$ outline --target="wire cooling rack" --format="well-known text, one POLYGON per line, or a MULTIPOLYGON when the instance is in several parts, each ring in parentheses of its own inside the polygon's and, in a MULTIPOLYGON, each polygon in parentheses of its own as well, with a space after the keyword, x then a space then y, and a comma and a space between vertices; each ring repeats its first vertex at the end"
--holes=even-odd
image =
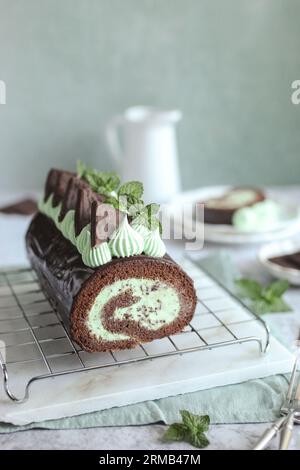
POLYGON ((198 299, 195 317, 182 333, 148 343, 142 344, 133 349, 103 353, 88 353, 82 350, 71 338, 58 312, 53 309, 49 300, 41 289, 34 271, 29 268, 9 269, 0 272, 0 363, 3 374, 3 387, 8 398, 15 403, 23 403, 29 398, 30 388, 34 382, 54 377, 127 364, 160 358, 167 356, 174 356, 204 350, 227 347, 237 344, 252 342, 257 344, 258 353, 265 353, 269 345, 269 329, 262 319, 251 312, 235 297, 215 280, 189 260, 184 260, 184 268, 194 280, 198 299), (11 383, 21 370, 27 372, 23 396, 17 396, 12 390, 11 383))

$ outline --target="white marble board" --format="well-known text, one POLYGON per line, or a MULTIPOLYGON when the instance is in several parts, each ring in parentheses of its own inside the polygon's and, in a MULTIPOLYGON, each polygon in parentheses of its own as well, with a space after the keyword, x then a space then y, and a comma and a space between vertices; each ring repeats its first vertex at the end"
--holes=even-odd
MULTIPOLYGON (((16 424, 25 424, 35 421, 60 418, 169 396, 245 381, 251 379, 291 371, 293 356, 272 336, 269 351, 266 355, 260 353, 258 342, 251 342, 150 360, 42 380, 34 383, 30 389, 29 400, 21 405, 10 402, 0 386, 0 421, 16 424)), ((184 267, 194 279, 198 295, 202 302, 198 307, 191 325, 194 329, 188 327, 184 332, 169 339, 158 340, 135 349, 113 353, 117 361, 140 358, 148 354, 164 353, 175 349, 174 343, 179 349, 204 344, 195 331, 200 332, 201 336, 209 345, 222 341, 229 341, 233 338, 229 330, 238 337, 255 336, 265 342, 265 331, 260 322, 254 319, 251 313, 190 261, 184 260, 184 267)), ((19 363, 9 366, 10 385, 15 394, 22 396, 27 382, 33 376, 48 373, 42 360, 30 361, 36 354, 36 345, 26 341, 26 326, 20 312, 18 320, 0 321, 0 338, 13 345, 17 338, 9 336, 2 332, 13 327, 19 330, 17 339, 25 344, 22 349, 8 348, 8 360, 29 359, 27 363, 19 363)), ((47 302, 39 294, 39 301, 44 303, 46 313, 42 316, 36 316, 29 302, 28 313, 36 323, 36 331, 53 372, 80 367, 78 355, 71 354, 70 343, 64 338, 51 342, 47 341, 48 335, 59 338, 61 325, 44 326, 56 318, 47 302)), ((87 367, 111 362, 112 358, 109 353, 89 354, 79 350, 79 358, 87 367)), ((8 305, 0 310, 0 316, 17 307, 2 284, 0 288, 0 305, 8 305)), ((26 288, 19 282, 16 286, 17 295, 26 303, 26 288)), ((34 285, 35 279, 28 280, 34 285)))

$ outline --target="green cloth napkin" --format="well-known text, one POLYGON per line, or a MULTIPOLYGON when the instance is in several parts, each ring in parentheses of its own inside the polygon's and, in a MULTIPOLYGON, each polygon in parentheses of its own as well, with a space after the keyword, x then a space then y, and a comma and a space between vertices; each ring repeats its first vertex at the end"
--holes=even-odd
MULTIPOLYGON (((45 429, 71 429, 88 428, 102 426, 115 426, 138 425, 162 422, 168 424, 180 420, 179 410, 186 409, 197 414, 209 414, 212 423, 228 423, 261 422, 271 421, 278 417, 280 407, 287 391, 288 380, 283 374, 262 379, 251 380, 247 382, 171 397, 95 412, 73 417, 34 423, 24 426, 16 426, 5 423, 0 423, 0 433, 5 433, 34 428, 45 429)), ((229 256, 223 252, 219 253, 201 260, 197 263, 229 289, 233 289, 233 281, 238 275, 233 266, 229 256)))

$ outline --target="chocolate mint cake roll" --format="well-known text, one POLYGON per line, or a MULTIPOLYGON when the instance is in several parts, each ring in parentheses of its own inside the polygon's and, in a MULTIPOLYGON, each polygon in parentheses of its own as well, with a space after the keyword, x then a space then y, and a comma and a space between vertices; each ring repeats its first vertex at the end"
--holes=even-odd
POLYGON ((129 182, 121 186, 115 174, 99 173, 86 169, 79 175, 55 170, 50 171, 46 184, 45 197, 39 204, 39 212, 32 221, 26 236, 26 243, 29 259, 38 276, 42 287, 53 305, 68 323, 73 339, 85 350, 91 352, 131 348, 142 342, 147 342, 181 331, 191 320, 195 310, 196 296, 192 280, 165 252, 165 246, 160 237, 159 224, 157 217, 158 205, 143 206, 142 198, 142 186, 136 182, 129 182), (127 202, 120 202, 122 196, 126 196, 127 202), (133 214, 132 206, 137 206, 138 210, 133 214))

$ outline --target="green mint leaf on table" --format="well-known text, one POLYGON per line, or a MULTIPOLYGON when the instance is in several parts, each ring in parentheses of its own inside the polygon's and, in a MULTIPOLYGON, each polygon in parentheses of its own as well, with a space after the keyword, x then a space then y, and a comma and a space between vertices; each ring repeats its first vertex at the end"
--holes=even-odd
POLYGON ((186 429, 182 423, 175 423, 171 425, 170 426, 163 436, 164 440, 169 441, 185 441, 187 437, 187 434, 186 429))
POLYGON ((205 432, 208 431, 210 420, 209 416, 207 415, 200 416, 193 414, 186 410, 181 410, 180 412, 182 419, 183 424, 188 428, 192 430, 197 430, 198 428, 201 432, 205 432))
POLYGON ((105 196, 110 196, 112 192, 116 190, 120 182, 118 175, 114 173, 109 173, 97 172, 99 173, 94 172, 86 173, 84 175, 84 179, 88 182, 91 187, 93 191, 105 196))
POLYGON ((108 204, 112 205, 115 209, 119 209, 119 202, 118 198, 115 197, 110 195, 110 196, 105 197, 105 203, 108 204))
POLYGON ((240 294, 241 297, 245 297, 249 298, 253 300, 259 299, 261 297, 262 287, 258 282, 250 279, 246 279, 244 278, 242 279, 236 280, 236 283, 239 288, 240 294))
POLYGON ((164 440, 171 441, 185 441, 198 448, 203 448, 209 445, 209 441, 204 433, 208 431, 210 420, 209 415, 200 416, 193 414, 186 410, 181 410, 180 412, 182 419, 182 423, 175 423, 171 425, 163 436, 164 440))
POLYGON ((239 291, 238 295, 242 298, 250 299, 252 301, 249 306, 252 311, 258 315, 262 315, 268 313, 288 312, 291 311, 290 306, 286 303, 282 297, 286 290, 288 289, 289 285, 288 281, 284 280, 276 281, 266 286, 263 286, 259 283, 250 279, 240 279, 235 281, 238 287, 239 291))
POLYGON ((145 208, 147 211, 149 217, 153 217, 157 215, 160 209, 160 205, 156 203, 150 203, 152 204, 148 204, 145 208))
POLYGON ((254 302, 254 303, 253 307, 255 312, 259 315, 261 315, 267 313, 275 313, 288 312, 292 311, 291 307, 281 298, 276 298, 271 301, 262 300, 254 302))
POLYGON ((258 315, 263 315, 270 312, 270 307, 271 309, 270 303, 263 299, 259 300, 255 300, 250 306, 251 310, 258 315))
POLYGON ((273 299, 271 303, 271 308, 270 312, 272 313, 283 312, 291 312, 292 310, 292 309, 285 301, 285 300, 280 297, 279 298, 273 299))
POLYGON ((197 434, 193 434, 189 435, 189 439, 188 442, 192 445, 197 448, 204 448, 208 446, 209 445, 209 441, 205 434, 203 433, 195 433, 197 434))
POLYGON ((286 280, 280 280, 272 283, 268 286, 263 289, 262 294, 265 298, 271 301, 272 299, 277 298, 282 296, 288 288, 290 283, 286 280))

